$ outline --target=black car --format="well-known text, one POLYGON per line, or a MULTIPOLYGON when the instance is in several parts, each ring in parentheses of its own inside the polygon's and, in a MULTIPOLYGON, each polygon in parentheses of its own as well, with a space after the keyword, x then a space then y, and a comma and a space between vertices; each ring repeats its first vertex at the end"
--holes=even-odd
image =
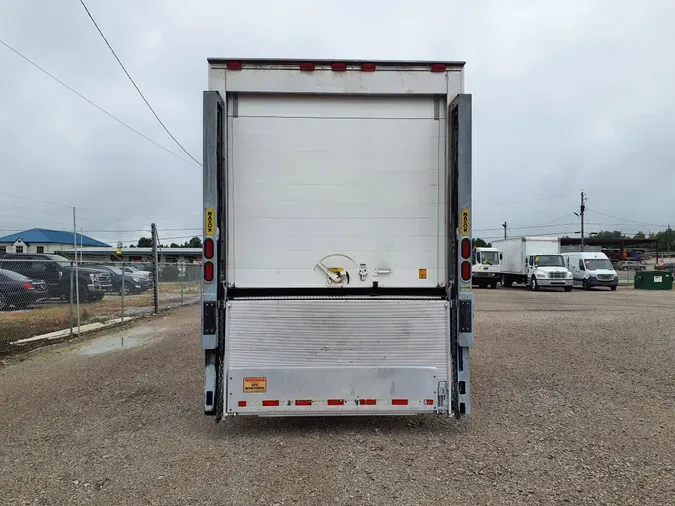
POLYGON ((97 268, 108 271, 111 276, 112 292, 126 295, 142 293, 152 287, 152 282, 150 278, 124 272, 121 268, 113 266, 95 266, 97 268))
POLYGON ((47 297, 47 289, 46 284, 42 281, 32 280, 18 273, 8 270, 0 269, 0 311, 8 309, 12 306, 18 309, 22 309, 42 299, 47 297))
POLYGON ((86 266, 74 266, 73 262, 62 256, 46 254, 7 254, 0 261, 0 268, 16 272, 34 280, 42 280, 47 284, 48 297, 66 299, 70 298, 70 287, 71 270, 74 275, 77 271, 77 284, 79 291, 79 298, 81 302, 87 302, 100 301, 112 287, 110 272, 86 266))

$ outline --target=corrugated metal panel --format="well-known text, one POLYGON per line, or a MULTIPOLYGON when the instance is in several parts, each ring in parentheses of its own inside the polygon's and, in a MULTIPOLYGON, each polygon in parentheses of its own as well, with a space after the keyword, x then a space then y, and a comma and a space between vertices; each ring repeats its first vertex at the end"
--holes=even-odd
POLYGON ((321 300, 236 300, 228 303, 227 320, 227 353, 228 367, 236 368, 257 367, 367 366, 378 367, 406 366, 437 367, 439 380, 447 380, 448 353, 447 349, 448 329, 448 312, 445 301, 431 300, 361 300, 355 299, 321 300))

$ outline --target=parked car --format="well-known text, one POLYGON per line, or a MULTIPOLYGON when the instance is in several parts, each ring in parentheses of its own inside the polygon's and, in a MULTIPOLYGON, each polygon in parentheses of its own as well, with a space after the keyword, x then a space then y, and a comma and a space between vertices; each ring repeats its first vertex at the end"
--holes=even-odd
POLYGON ((615 270, 621 270, 626 271, 630 270, 639 271, 644 271, 648 268, 646 266, 636 261, 628 260, 623 260, 615 263, 614 266, 615 270))
POLYGON ((0 311, 8 309, 12 306, 17 309, 21 309, 33 304, 39 300, 47 297, 47 287, 45 282, 34 280, 10 270, 0 269, 0 311))
POLYGON ((110 266, 98 266, 96 267, 110 272, 112 288, 112 292, 126 295, 142 293, 152 287, 152 283, 150 278, 142 276, 139 276, 125 272, 120 267, 110 266))
MULTIPOLYGON (((73 263, 65 257, 47 254, 7 254, 0 261, 0 269, 4 269, 19 273, 31 279, 44 281, 47 287, 48 297, 68 299, 70 295, 70 285, 71 271, 75 271, 73 263)), ((79 287, 79 298, 81 302, 89 302, 100 301, 112 287, 110 272, 87 266, 77 266, 77 279, 79 287)))
POLYGON ((142 276, 143 277, 152 278, 152 273, 146 270, 143 270, 133 266, 124 265, 123 270, 127 273, 140 277, 142 276))
POLYGON ((657 265, 653 268, 656 270, 666 271, 670 272, 675 273, 675 263, 665 263, 657 265))

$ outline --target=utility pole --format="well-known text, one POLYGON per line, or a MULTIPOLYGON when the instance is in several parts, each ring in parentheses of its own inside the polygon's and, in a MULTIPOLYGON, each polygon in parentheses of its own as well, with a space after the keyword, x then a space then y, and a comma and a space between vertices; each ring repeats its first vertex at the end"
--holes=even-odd
POLYGON ((582 252, 584 249, 584 220, 585 206, 586 198, 583 190, 581 191, 580 208, 580 212, 579 214, 581 226, 580 231, 581 229, 581 246, 580 248, 582 252))
POLYGON ((502 225, 502 226, 504 229, 504 238, 506 241, 507 237, 507 222, 505 221, 502 225))
MULTIPOLYGON (((79 283, 78 265, 77 244, 77 240, 76 209, 77 208, 73 207, 73 229, 74 251, 74 256, 75 260, 74 265, 75 291, 77 307, 77 317, 78 333, 78 337, 80 336, 81 328, 80 298, 79 283)), ((72 288, 72 282, 71 285, 72 288)))
POLYGON ((153 288, 154 310, 156 314, 159 312, 158 286, 159 278, 158 251, 158 237, 155 223, 151 223, 152 243, 153 269, 153 288))

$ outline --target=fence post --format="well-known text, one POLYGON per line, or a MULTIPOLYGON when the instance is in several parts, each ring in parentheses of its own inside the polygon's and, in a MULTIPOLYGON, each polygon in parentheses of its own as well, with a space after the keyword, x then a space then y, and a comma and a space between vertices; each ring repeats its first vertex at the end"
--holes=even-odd
POLYGON ((185 267, 183 262, 182 261, 179 265, 180 288, 181 292, 181 308, 184 304, 184 285, 185 267))
POLYGON ((158 253, 157 235, 156 224, 152 222, 151 226, 152 240, 153 284, 154 311, 156 315, 159 311, 159 295, 158 290, 159 276, 158 253))
POLYGON ((124 262, 122 262, 122 275, 121 292, 120 290, 121 298, 121 322, 124 322, 125 304, 125 282, 126 274, 124 270, 124 262))
POLYGON ((70 295, 69 299, 70 311, 70 336, 73 336, 74 318, 73 298, 74 292, 74 265, 71 260, 70 267, 70 295))

